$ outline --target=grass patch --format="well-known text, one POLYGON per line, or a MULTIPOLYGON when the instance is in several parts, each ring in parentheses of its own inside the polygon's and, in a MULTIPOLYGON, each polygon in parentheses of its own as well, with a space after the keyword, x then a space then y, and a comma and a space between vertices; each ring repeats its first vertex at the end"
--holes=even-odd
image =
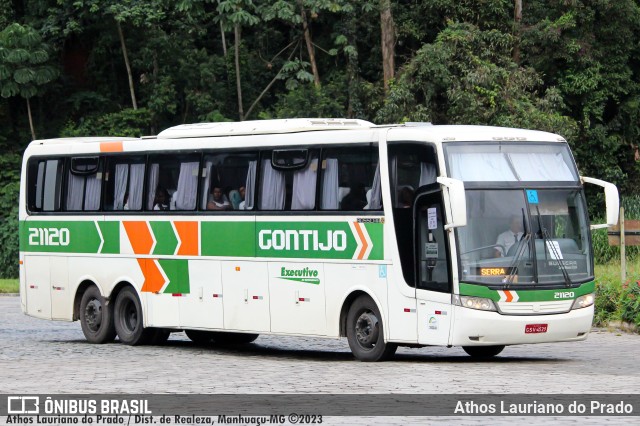
POLYGON ((640 326, 640 306, 638 295, 640 292, 640 261, 627 262, 627 278, 624 284, 621 280, 619 263, 611 263, 595 266, 596 288, 596 294, 594 324, 596 326, 605 326, 611 321, 623 321, 640 326))
POLYGON ((19 291, 19 280, 17 279, 0 279, 0 293, 18 293, 19 291))

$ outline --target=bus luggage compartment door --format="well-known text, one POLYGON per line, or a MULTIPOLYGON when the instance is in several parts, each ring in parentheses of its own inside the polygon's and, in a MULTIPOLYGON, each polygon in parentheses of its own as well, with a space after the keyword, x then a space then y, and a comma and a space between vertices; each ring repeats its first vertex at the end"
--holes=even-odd
POLYGON ((221 263, 221 271, 223 287, 224 328, 230 330, 260 332, 270 331, 270 322, 268 276, 268 262, 242 261, 226 261, 221 263))

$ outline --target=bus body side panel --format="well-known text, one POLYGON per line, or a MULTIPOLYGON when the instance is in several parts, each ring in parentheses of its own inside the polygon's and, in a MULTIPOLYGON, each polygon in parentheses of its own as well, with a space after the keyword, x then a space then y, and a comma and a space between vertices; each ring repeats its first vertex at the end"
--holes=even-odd
POLYGON ((51 301, 50 278, 50 256, 46 255, 25 255, 24 258, 26 288, 26 292, 22 295, 26 300, 26 313, 31 316, 44 319, 51 319, 51 301))
POLYGON ((223 291, 221 267, 220 262, 215 260, 203 260, 189 260, 188 265, 188 269, 190 285, 190 293, 182 295, 179 299, 180 321, 180 326, 187 329, 192 328, 202 328, 221 329, 224 327, 223 316, 223 291))
POLYGON ((325 304, 325 291, 327 283, 324 272, 325 266, 330 267, 321 263, 303 262, 284 262, 269 262, 269 285, 271 320, 271 331, 275 333, 290 333, 308 335, 326 335, 327 331, 325 304))
MULTIPOLYGON (((400 265, 390 264, 392 265, 384 265, 388 276, 388 326, 389 340, 393 342, 404 343, 417 343, 418 338, 417 325, 417 321, 418 315, 416 307, 416 298, 404 295, 409 288, 415 295, 415 289, 407 285, 404 279, 400 265)), ((389 240, 391 244, 395 244, 395 239, 389 240)), ((387 224, 384 226, 391 226, 387 224)))
MULTIPOLYGON (((359 291, 368 294, 378 306, 383 318, 383 324, 388 324, 387 297, 387 277, 379 273, 381 265, 373 264, 363 264, 325 263, 326 288, 327 332, 328 337, 339 337, 340 329, 339 323, 341 310, 345 301, 352 293, 359 291)), ((388 331, 385 327, 385 337, 388 341, 388 331)))
POLYGON ((271 328, 269 284, 268 275, 268 262, 244 261, 222 261, 221 270, 224 293, 223 297, 224 313, 224 329, 231 330, 257 332, 269 332, 271 328))

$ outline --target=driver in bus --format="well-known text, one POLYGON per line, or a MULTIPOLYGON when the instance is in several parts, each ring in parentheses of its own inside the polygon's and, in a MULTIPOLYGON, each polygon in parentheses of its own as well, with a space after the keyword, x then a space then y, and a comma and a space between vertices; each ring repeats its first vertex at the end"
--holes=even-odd
POLYGON ((523 234, 522 218, 516 215, 512 215, 510 219, 510 225, 508 229, 500 234, 499 235, 496 241, 495 257, 499 257, 506 256, 510 248, 522 238, 523 234))

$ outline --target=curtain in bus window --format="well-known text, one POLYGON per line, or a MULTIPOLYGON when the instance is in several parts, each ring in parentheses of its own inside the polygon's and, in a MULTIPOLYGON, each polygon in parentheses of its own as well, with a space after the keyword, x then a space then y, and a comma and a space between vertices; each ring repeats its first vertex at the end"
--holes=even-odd
POLYGON ((72 211, 82 210, 83 195, 84 193, 85 180, 84 176, 80 176, 69 172, 69 177, 66 210, 74 210, 72 211))
POLYGON ((421 186, 436 182, 436 178, 437 178, 435 165, 428 163, 422 162, 420 163, 421 169, 419 186, 421 186))
POLYGON ((295 171, 293 179, 293 189, 291 209, 294 210, 309 210, 314 209, 315 205, 316 184, 317 172, 317 159, 312 159, 304 169, 295 171))
POLYGON ((188 163, 181 163, 178 181, 177 189, 173 197, 175 204, 177 210, 194 210, 196 206, 198 176, 199 162, 190 162, 188 163))
MULTIPOLYGON (((130 210, 140 210, 142 207, 145 164, 131 164, 130 167, 129 192, 128 205, 130 210)), ((158 166, 156 163, 156 184, 157 186, 158 166)), ((155 185, 154 187, 154 197, 155 195, 155 185)))
POLYGON ((97 173, 86 177, 86 186, 85 201, 84 210, 89 211, 95 211, 100 209, 101 188, 102 184, 101 173, 97 173))
POLYGON ((257 167, 257 161, 254 160, 249 162, 246 181, 245 188, 245 201, 240 203, 240 210, 252 210, 254 206, 253 207, 253 203, 255 192, 255 182, 257 167))
MULTIPOLYGON (((123 210, 125 205, 125 198, 127 191, 127 183, 129 172, 129 164, 116 164, 115 169, 114 196, 114 210, 123 210)), ((127 203, 127 210, 129 206, 127 203)))
POLYGON ((322 196, 321 208, 324 210, 337 210, 339 207, 339 178, 338 174, 339 170, 337 159, 326 159, 324 161, 325 167, 323 173, 322 196))
POLYGON ((573 181, 576 179, 563 158, 561 153, 544 152, 536 153, 509 153, 508 155, 521 181, 573 181))
POLYGON ((202 210, 207 208, 208 199, 209 195, 212 176, 211 176, 213 165, 213 161, 206 161, 205 164, 204 173, 203 190, 201 204, 202 210))
POLYGON ((496 181, 515 181, 516 179, 510 168, 508 161, 502 153, 453 153, 450 155, 451 177, 465 181, 485 181, 489 180, 496 181))
POLYGON ((285 205, 285 174, 272 168, 271 164, 271 160, 263 160, 263 175, 260 202, 260 210, 283 210, 285 205))
POLYGON ((367 199, 368 203, 364 208, 366 210, 377 210, 381 209, 382 205, 381 190, 380 165, 378 162, 375 173, 372 186, 368 193, 367 199))

